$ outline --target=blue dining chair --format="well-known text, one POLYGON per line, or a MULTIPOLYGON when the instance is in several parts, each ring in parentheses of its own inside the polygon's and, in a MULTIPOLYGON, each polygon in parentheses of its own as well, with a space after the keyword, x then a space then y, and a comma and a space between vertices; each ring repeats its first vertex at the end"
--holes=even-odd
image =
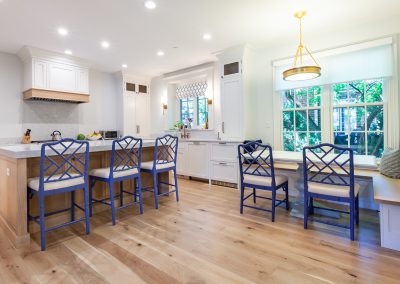
POLYGON ((168 195, 171 193, 175 192, 176 196, 176 201, 179 202, 178 184, 177 179, 176 166, 178 143, 178 137, 173 136, 168 134, 162 137, 157 138, 155 142, 153 161, 143 162, 141 166, 142 171, 151 174, 153 179, 153 186, 151 187, 143 188, 143 191, 149 191, 154 193, 155 208, 158 209, 158 196, 168 195), (170 184, 169 182, 164 182, 160 181, 159 174, 172 171, 174 175, 174 184, 170 184), (161 193, 159 192, 161 183, 162 184, 175 187, 173 190, 161 193))
POLYGON ((82 221, 86 221, 86 234, 90 234, 88 191, 87 181, 88 173, 89 149, 89 143, 85 141, 78 141, 71 139, 63 139, 56 142, 45 143, 41 146, 40 169, 40 176, 35 178, 28 179, 28 226, 30 219, 40 225, 40 231, 41 249, 43 252, 46 248, 46 232, 52 231, 56 229, 82 221), (45 212, 45 197, 58 194, 62 194, 71 192, 71 206, 67 208, 51 212, 45 212), (45 217, 68 211, 70 211, 70 221, 62 224, 47 228, 45 226, 45 217), (30 215, 30 199, 37 195, 39 202, 39 216, 34 216, 30 215), (84 189, 84 206, 82 207, 75 203, 75 191, 84 189), (75 220, 75 207, 85 212, 85 216, 75 220))
POLYGON ((345 228, 350 229, 351 240, 354 240, 354 233, 355 229, 354 222, 359 223, 359 194, 360 186, 354 182, 354 161, 353 150, 350 148, 339 147, 331 144, 324 143, 316 146, 306 147, 303 148, 304 186, 304 228, 307 229, 308 225, 308 215, 313 213, 315 208, 322 210, 334 211, 335 212, 350 214, 350 226, 315 218, 313 218, 313 221, 345 228), (313 199, 315 198, 344 203, 349 205, 349 211, 345 211, 336 209, 314 206, 313 199))
POLYGON ((272 213, 271 221, 275 222, 275 208, 283 203, 285 203, 286 210, 289 210, 288 183, 288 178, 283 175, 275 175, 273 155, 271 146, 262 144, 257 142, 251 142, 246 144, 240 144, 238 147, 238 151, 240 175, 241 186, 240 209, 240 213, 243 214, 243 207, 247 207, 272 213), (252 196, 254 205, 258 198, 271 200, 272 204, 271 210, 263 208, 245 204, 245 201, 252 196), (256 190, 272 191, 272 198, 256 195, 256 190), (279 200, 276 197, 276 193, 281 187, 285 194, 285 199, 279 200), (245 196, 245 188, 252 188, 253 192, 245 196))
POLYGON ((116 222, 116 210, 118 210, 139 203, 140 214, 143 214, 142 194, 141 187, 140 169, 142 156, 142 139, 129 136, 127 136, 120 139, 114 140, 112 144, 111 158, 109 167, 96 169, 91 170, 89 174, 90 184, 89 196, 90 204, 90 216, 92 213, 93 203, 101 203, 111 207, 112 223, 114 226, 116 222), (98 199, 93 198, 93 189, 97 181, 108 183, 109 191, 109 197, 98 199), (123 182, 128 180, 132 180, 133 182, 134 191, 132 192, 124 190, 123 186, 123 182), (123 201, 124 193, 134 197, 133 201, 125 204, 123 201), (119 194, 115 196, 114 189, 114 182, 119 182, 120 187, 119 194), (115 207, 115 197, 119 197, 119 207, 115 207), (140 201, 136 201, 138 197, 140 201))

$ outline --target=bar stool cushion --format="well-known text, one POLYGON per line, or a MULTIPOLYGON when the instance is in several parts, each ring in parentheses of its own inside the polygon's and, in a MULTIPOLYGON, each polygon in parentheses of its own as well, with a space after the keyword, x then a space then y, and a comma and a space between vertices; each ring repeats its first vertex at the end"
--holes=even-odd
MULTIPOLYGON (((168 168, 172 168, 176 165, 175 164, 174 162, 160 161, 161 162, 160 164, 156 164, 156 170, 159 170, 168 168)), ((147 162, 142 162, 141 165, 141 169, 150 170, 154 169, 153 168, 153 165, 154 161, 149 161, 147 162)))
MULTIPOLYGON (((243 183, 252 184, 262 186, 272 186, 272 179, 271 177, 263 176, 252 175, 248 174, 244 174, 243 177, 243 183)), ((288 178, 286 176, 282 175, 275 175, 275 180, 276 186, 279 186, 283 184, 288 181, 288 178)))
MULTIPOLYGON (((79 178, 75 178, 66 180, 44 183, 44 189, 45 191, 49 191, 64 188, 78 185, 82 184, 83 186, 84 182, 85 184, 84 177, 77 177, 79 178)), ((39 191, 39 183, 40 177, 35 177, 37 178, 32 178, 28 179, 28 187, 36 191, 39 191)), ((55 180, 59 178, 61 175, 56 175, 52 176, 51 180, 55 180)), ((77 174, 71 174, 72 177, 76 176, 80 176, 77 174)), ((43 177, 46 181, 47 176, 43 177)))
MULTIPOLYGON (((89 175, 92 176, 101 178, 105 178, 105 179, 109 178, 110 172, 110 168, 108 167, 106 168, 104 168, 94 169, 89 172, 89 175)), ((136 168, 131 168, 133 169, 129 169, 122 171, 114 171, 113 176, 114 178, 118 178, 133 175, 138 174, 138 169, 136 168)), ((122 166, 121 166, 117 168, 117 170, 121 170, 122 168, 122 166)))
MULTIPOLYGON (((308 191, 312 193, 321 194, 330 196, 341 197, 350 197, 350 187, 348 186, 343 186, 331 184, 327 184, 312 182, 308 182, 308 191)), ((357 196, 358 193, 360 188, 359 184, 354 184, 354 196, 357 196)))

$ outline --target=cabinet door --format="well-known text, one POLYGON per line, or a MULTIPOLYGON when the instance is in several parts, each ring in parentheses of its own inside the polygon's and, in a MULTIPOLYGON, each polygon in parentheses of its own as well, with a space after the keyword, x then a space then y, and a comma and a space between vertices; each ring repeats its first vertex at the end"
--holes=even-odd
POLYGON ((89 94, 89 71, 86 69, 76 69, 76 76, 77 88, 77 92, 84 94, 89 94))
POLYGON ((150 114, 150 96, 147 94, 139 94, 141 93, 133 95, 136 97, 136 109, 135 107, 136 124, 135 129, 136 127, 136 133, 140 136, 147 136, 150 134, 149 129, 150 125, 149 121, 150 117, 149 112, 150 114))
POLYGON ((125 92, 123 102, 123 135, 137 136, 136 121, 136 112, 135 114, 136 106, 136 96, 133 94, 129 92, 125 92))
POLYGON ((195 177, 201 178, 208 179, 209 156, 208 149, 208 143, 193 142, 189 142, 187 149, 187 154, 188 160, 187 158, 188 175, 195 177))
POLYGON ((226 182, 233 183, 238 183, 238 172, 237 163, 217 162, 211 162, 211 179, 213 180, 226 182))
POLYGON ((211 159, 212 161, 233 162, 237 162, 238 160, 238 152, 237 148, 238 146, 237 144, 220 142, 221 143, 213 143, 210 145, 211 149, 210 148, 211 155, 211 159))
POLYGON ((222 126, 222 134, 224 138, 238 139, 242 139, 243 133, 243 111, 244 107, 242 98, 243 94, 242 80, 238 77, 234 78, 226 79, 221 80, 221 104, 222 126))
POLYGON ((76 92, 77 88, 76 75, 76 68, 72 66, 63 64, 51 63, 49 65, 49 87, 51 90, 62 91, 72 92, 76 92))
POLYGON ((33 73, 33 88, 44 89, 48 87, 47 75, 48 69, 48 65, 45 61, 34 60, 33 73))
POLYGON ((221 71, 222 72, 221 77, 222 79, 226 79, 238 77, 241 77, 242 69, 242 65, 241 60, 226 60, 222 62, 221 71))
POLYGON ((177 158, 177 174, 183 175, 187 175, 187 152, 187 144, 185 143, 180 142, 178 145, 177 158))

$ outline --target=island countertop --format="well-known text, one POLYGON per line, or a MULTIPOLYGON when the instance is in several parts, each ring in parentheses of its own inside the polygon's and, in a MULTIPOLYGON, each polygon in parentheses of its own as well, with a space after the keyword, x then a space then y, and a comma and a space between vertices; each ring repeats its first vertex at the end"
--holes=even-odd
MULTIPOLYGON (((14 144, 16 145, 0 146, 0 155, 2 155, 10 158, 19 159, 39 157, 41 156, 41 148, 42 144, 14 144)), ((92 152, 111 151, 113 140, 99 140, 97 141, 89 141, 89 151, 92 152)), ((147 139, 144 140, 142 145, 144 148, 149 147, 154 147, 155 143, 155 140, 147 139)))

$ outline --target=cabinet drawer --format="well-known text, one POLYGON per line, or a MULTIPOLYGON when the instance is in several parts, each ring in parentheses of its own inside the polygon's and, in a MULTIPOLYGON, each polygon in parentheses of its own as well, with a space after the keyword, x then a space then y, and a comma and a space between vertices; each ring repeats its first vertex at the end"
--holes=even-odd
POLYGON ((224 143, 223 142, 219 143, 215 143, 211 144, 211 160, 214 161, 235 162, 237 162, 237 144, 228 143, 224 143))
POLYGON ((215 162, 211 162, 211 179, 213 180, 226 182, 233 183, 238 183, 238 171, 237 164, 235 163, 215 162))

